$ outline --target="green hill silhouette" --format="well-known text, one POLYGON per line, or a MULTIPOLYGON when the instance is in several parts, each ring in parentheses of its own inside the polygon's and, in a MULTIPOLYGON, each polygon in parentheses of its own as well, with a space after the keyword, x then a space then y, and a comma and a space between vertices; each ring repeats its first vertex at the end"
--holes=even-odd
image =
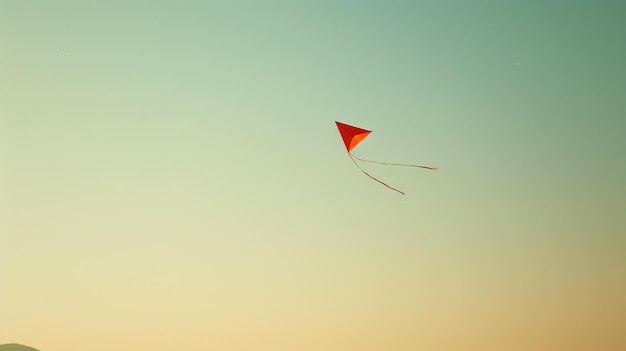
POLYGON ((39 350, 30 347, 18 344, 13 343, 11 344, 6 344, 0 345, 0 351, 37 351, 39 350))

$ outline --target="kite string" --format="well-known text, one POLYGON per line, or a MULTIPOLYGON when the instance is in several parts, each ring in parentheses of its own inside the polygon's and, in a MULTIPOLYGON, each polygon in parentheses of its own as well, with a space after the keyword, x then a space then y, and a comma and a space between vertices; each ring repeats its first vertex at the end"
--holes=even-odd
POLYGON ((438 170, 438 168, 418 165, 405 164, 395 163, 388 163, 370 160, 366 160, 350 154, 351 156, 352 157, 360 161, 365 162, 374 163, 384 165, 402 166, 411 167, 422 168, 432 170, 438 170))
POLYGON ((403 195, 405 195, 405 193, 391 186, 372 176, 361 168, 358 164, 354 159, 355 158, 359 159, 359 158, 354 156, 350 153, 348 153, 348 154, 353 162, 357 167, 360 171, 370 178, 390 189, 399 193, 403 195))

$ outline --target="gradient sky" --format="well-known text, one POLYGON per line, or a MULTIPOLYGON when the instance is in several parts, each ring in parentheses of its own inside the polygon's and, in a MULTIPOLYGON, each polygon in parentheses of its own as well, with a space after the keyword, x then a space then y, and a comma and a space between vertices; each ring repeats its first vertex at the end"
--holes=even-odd
POLYGON ((524 350, 626 350, 626 98, 626 5, 619 1, 434 1, 2 1, 0 10, 0 343, 18 342, 46 351, 173 350, 524 350), (366 170, 406 192, 406 197, 388 190, 359 173, 348 157, 333 121, 338 120, 374 131, 353 153, 362 158, 440 166, 439 172, 364 164, 366 170))

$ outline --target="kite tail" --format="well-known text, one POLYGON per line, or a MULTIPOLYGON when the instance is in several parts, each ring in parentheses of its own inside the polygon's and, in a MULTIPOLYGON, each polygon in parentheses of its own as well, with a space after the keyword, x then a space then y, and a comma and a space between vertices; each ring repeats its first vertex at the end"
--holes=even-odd
POLYGON ((375 161, 362 159, 358 157, 351 155, 351 156, 360 161, 374 163, 384 165, 403 166, 420 168, 432 170, 434 171, 439 169, 438 168, 418 165, 405 164, 393 163, 388 163, 375 161))
POLYGON ((381 184, 386 187, 403 195, 405 195, 405 193, 391 186, 372 176, 368 173, 363 170, 354 159, 355 158, 360 159, 356 157, 349 153, 348 153, 351 158, 351 159, 360 171, 370 178, 381 184))

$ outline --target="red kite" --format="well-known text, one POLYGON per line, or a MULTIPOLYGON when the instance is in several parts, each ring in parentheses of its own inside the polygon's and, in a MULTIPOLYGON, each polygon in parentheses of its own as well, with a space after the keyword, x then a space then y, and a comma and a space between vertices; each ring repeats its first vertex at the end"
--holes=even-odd
POLYGON ((362 159, 351 154, 352 150, 371 133, 371 131, 339 122, 336 121, 337 127, 346 147, 348 154, 359 170, 372 179, 390 189, 405 195, 405 193, 383 182, 364 171, 355 160, 357 160, 385 165, 404 166, 422 168, 432 170, 437 170, 438 168, 424 166, 393 163, 387 163, 362 159))

